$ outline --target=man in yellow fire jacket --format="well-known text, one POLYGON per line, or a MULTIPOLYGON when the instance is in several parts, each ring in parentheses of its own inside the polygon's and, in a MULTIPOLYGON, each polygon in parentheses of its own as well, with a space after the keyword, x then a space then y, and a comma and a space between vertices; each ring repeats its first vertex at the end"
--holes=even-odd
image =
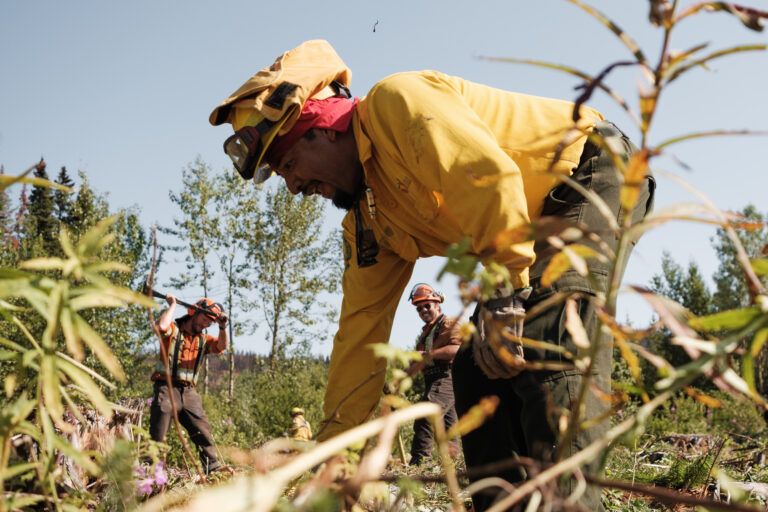
MULTIPOLYGON (((537 238, 536 224, 546 215, 581 223, 584 233, 596 233, 609 248, 617 241, 602 213, 576 189, 558 178, 564 176, 603 199, 617 219, 630 215, 634 223, 641 220, 651 206, 651 177, 641 177, 636 208, 621 212, 618 199, 623 179, 614 166, 614 155, 626 162, 633 148, 627 137, 593 108, 582 106, 576 113, 572 102, 503 91, 435 71, 408 72, 392 75, 375 84, 364 99, 350 98, 347 87, 351 74, 327 41, 309 41, 279 57, 273 65, 258 72, 211 113, 211 124, 231 123, 235 132, 223 145, 241 176, 263 182, 273 173, 282 177, 292 194, 321 195, 348 212, 343 221, 345 267, 342 310, 333 348, 324 408, 326 419, 317 439, 322 440, 362 423, 374 413, 383 385, 385 362, 375 358, 369 345, 388 341, 396 309, 418 257, 444 256, 450 245, 467 240, 469 253, 507 268, 512 285, 483 306, 496 318, 519 319, 524 307, 535 305, 558 291, 586 296, 580 311, 587 329, 596 330, 595 309, 589 298, 605 291, 609 266, 598 263, 590 267, 593 279, 568 271, 551 287, 540 286, 542 271, 557 249, 537 238), (610 154, 597 139, 610 142, 610 154)), ((469 468, 520 455, 552 458, 559 439, 546 401, 567 410, 570 404, 566 390, 581 382, 579 371, 521 372, 503 361, 483 334, 457 355, 453 370, 457 412, 461 415, 484 395, 495 394, 502 400, 492 420, 462 439, 469 468)), ((572 342, 562 328, 562 306, 526 325, 525 336, 569 347, 572 342)), ((602 425, 580 433, 564 452, 576 451, 604 433, 602 425)), ((605 387, 610 376, 610 348, 595 367, 605 387)), ((524 359, 560 358, 560 354, 526 349, 524 359)), ((594 511, 600 508, 598 495, 590 492, 581 500, 594 511)), ((488 506, 496 497, 482 495, 474 500, 479 510, 488 506)), ((592 414, 606 407, 596 398, 589 399, 592 414)), ((515 481, 525 476, 509 470, 499 476, 515 481)))

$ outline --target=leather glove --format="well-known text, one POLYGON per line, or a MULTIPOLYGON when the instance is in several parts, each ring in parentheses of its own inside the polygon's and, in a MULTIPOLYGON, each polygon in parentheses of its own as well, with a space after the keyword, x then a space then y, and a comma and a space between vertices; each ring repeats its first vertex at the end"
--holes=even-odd
POLYGON ((477 319, 477 330, 478 336, 473 342, 473 354, 475 362, 490 379, 510 378, 519 374, 524 366, 524 354, 522 344, 518 341, 523 335, 525 313, 524 302, 530 295, 532 287, 519 289, 508 295, 490 299, 480 304, 477 319))

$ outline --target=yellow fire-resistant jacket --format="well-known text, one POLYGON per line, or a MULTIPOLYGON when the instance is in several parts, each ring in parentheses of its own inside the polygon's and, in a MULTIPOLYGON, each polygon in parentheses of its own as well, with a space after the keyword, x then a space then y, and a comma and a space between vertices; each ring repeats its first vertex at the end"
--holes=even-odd
MULTIPOLYGON (((364 198, 361 206, 364 224, 372 228, 380 247, 376 265, 358 268, 355 249, 355 221, 351 211, 343 221, 345 256, 342 312, 334 344, 324 407, 327 425, 319 438, 325 439, 365 421, 375 409, 383 386, 384 374, 370 378, 386 364, 376 359, 367 345, 388 341, 396 308, 418 257, 444 256, 449 245, 469 237, 472 252, 508 266, 516 288, 528 285, 528 268, 534 262, 533 242, 496 245, 496 235, 538 219, 545 197, 558 180, 547 172, 557 147, 572 124, 573 103, 498 90, 433 71, 398 73, 379 82, 358 105, 352 123, 366 184, 375 194, 376 218, 370 217, 364 198)), ((566 147, 552 171, 569 175, 577 167, 587 136, 579 135, 566 147)), ((590 107, 582 107, 579 128, 588 133, 603 116, 590 107)))

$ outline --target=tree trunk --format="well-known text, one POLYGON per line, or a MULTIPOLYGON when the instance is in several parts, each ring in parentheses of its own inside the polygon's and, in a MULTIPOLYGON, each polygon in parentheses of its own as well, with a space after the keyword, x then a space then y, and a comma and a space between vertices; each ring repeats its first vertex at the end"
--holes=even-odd
POLYGON ((270 355, 270 368, 274 370, 276 367, 277 358, 278 350, 278 318, 276 314, 273 323, 272 337, 272 341, 270 355))
POLYGON ((233 309, 232 278, 232 270, 233 256, 230 255, 228 273, 229 277, 228 280, 229 284, 228 289, 228 300, 229 314, 230 316, 228 325, 229 333, 229 367, 228 390, 228 399, 231 403, 233 399, 234 387, 234 363, 235 361, 233 333, 233 322, 232 313, 233 309))
MULTIPOLYGON (((203 383, 202 394, 204 395, 208 393, 209 379, 209 368, 208 357, 204 356, 203 372, 204 370, 203 383)), ((203 285, 204 297, 208 297, 207 282, 207 265, 203 261, 203 285)), ((203 335, 207 335, 207 331, 203 331, 203 335)))

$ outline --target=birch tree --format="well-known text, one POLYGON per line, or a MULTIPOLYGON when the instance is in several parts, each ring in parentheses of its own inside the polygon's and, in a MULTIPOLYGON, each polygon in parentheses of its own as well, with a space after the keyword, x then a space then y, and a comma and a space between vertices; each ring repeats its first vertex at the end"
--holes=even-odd
POLYGON ((325 332, 318 331, 317 327, 337 316, 336 308, 322 297, 338 290, 342 266, 341 237, 337 230, 329 232, 324 228, 324 204, 316 197, 300 197, 291 195, 284 185, 280 184, 276 188, 264 190, 262 202, 262 228, 247 238, 249 258, 253 261, 258 273, 253 283, 256 298, 250 302, 251 308, 258 309, 264 318, 270 350, 269 357, 271 367, 291 349, 307 349, 312 341, 325 336, 325 332))
MULTIPOLYGON (((195 285, 202 287, 204 297, 209 295, 211 280, 215 272, 212 263, 212 252, 219 237, 219 226, 214 212, 216 196, 215 178, 210 168, 199 156, 183 170, 181 178, 181 188, 179 192, 170 191, 169 196, 177 214, 173 216, 173 227, 161 227, 161 232, 175 236, 180 245, 174 246, 166 246, 165 249, 177 252, 184 252, 186 271, 171 277, 168 282, 171 289, 176 290, 195 285)), ((203 393, 207 393, 209 382, 208 361, 205 357, 204 367, 203 393)))

